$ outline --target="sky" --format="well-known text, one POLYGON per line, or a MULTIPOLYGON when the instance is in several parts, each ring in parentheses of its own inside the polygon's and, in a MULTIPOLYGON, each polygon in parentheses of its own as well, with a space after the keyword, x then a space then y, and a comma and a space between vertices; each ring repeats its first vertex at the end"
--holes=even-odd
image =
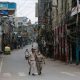
POLYGON ((27 17, 32 21, 30 22, 34 23, 38 20, 37 19, 35 16, 35 3, 39 1, 37 0, 0 0, 0 1, 4 2, 2 1, 6 2, 4 1, 12 2, 16 2, 17 5, 16 14, 17 17, 27 17))

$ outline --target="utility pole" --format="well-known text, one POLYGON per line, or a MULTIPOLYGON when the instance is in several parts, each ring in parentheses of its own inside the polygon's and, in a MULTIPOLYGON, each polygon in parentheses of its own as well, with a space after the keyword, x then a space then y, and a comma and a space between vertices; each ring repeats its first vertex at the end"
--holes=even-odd
POLYGON ((1 18, 1 22, 2 34, 2 44, 1 48, 2 46, 2 51, 4 51, 5 44, 4 43, 4 35, 5 37, 4 32, 4 20, 2 15, 0 18, 1 18))
MULTIPOLYGON (((52 6, 54 9, 56 13, 56 19, 57 17, 56 22, 57 24, 58 16, 58 0, 56 0, 56 4, 52 4, 52 6)), ((54 61, 56 58, 56 46, 54 46, 54 52, 53 57, 54 55, 54 61)), ((52 44, 56 45, 56 37, 54 37, 54 43, 52 44)), ((56 32, 55 29, 53 34, 56 36, 56 32)), ((53 16, 54 16, 54 15, 53 14, 53 16)), ((54 22, 54 24, 55 24, 55 23, 54 22)), ((57 26, 57 25, 56 24, 56 26, 57 26)))
POLYGON ((79 63, 79 46, 78 41, 79 43, 77 34, 78 32, 78 21, 79 23, 78 17, 79 5, 79 0, 77 0, 77 12, 76 25, 76 65, 80 64, 79 63))
MULTIPOLYGON (((67 32, 67 24, 65 22, 64 29, 64 35, 65 33, 64 38, 64 42, 65 50, 66 62, 68 65, 69 61, 69 49, 67 40, 67 36, 65 32, 67 32)), ((67 12, 68 11, 70 10, 68 10, 67 9, 68 5, 69 7, 67 0, 65 0, 65 17, 67 12)))

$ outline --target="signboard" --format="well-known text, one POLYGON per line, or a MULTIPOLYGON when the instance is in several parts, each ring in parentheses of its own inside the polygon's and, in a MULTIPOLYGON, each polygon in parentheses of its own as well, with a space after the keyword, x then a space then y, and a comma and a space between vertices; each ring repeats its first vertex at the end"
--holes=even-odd
POLYGON ((8 9, 12 10, 16 9, 16 3, 12 2, 14 3, 4 2, 0 2, 0 10, 8 10, 8 9))
POLYGON ((16 9, 16 3, 9 3, 8 5, 8 9, 14 9, 12 10, 16 9))
POLYGON ((8 8, 8 2, 0 2, 0 10, 7 10, 8 8))
POLYGON ((8 15, 8 10, 0 10, 0 15, 8 15))

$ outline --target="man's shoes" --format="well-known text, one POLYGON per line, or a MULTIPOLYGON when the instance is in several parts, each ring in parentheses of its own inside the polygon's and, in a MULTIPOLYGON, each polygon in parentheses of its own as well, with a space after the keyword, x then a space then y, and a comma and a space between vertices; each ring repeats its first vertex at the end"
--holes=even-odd
POLYGON ((29 74, 30 76, 30 71, 29 74))
POLYGON ((37 74, 40 75, 41 75, 41 71, 40 73, 37 74))
POLYGON ((34 75, 36 74, 32 73, 33 76, 36 76, 34 75))

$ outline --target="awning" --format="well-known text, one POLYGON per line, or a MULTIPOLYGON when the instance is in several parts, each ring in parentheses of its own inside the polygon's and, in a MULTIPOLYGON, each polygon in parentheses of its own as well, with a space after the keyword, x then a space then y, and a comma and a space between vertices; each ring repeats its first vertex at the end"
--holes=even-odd
POLYGON ((77 6, 73 8, 72 7, 71 16, 77 15, 75 14, 80 13, 80 4, 78 7, 78 12, 77 10, 77 6))

